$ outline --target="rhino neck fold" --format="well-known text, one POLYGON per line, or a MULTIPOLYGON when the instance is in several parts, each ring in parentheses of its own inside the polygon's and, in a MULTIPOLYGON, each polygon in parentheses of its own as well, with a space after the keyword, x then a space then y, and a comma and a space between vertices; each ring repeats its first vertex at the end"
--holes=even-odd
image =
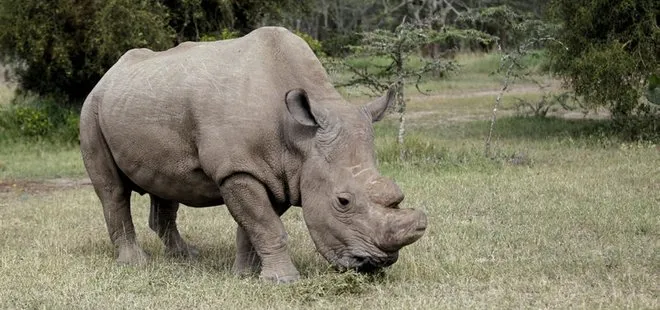
POLYGON ((282 154, 281 159, 282 161, 284 185, 288 203, 295 206, 301 206, 301 189, 300 191, 301 182, 302 160, 303 160, 302 156, 297 155, 286 149, 282 154))

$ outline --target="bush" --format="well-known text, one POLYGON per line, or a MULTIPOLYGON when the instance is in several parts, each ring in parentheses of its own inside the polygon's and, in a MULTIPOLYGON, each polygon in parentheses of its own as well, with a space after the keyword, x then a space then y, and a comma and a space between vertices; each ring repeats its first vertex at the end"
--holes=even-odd
POLYGON ((305 41, 316 55, 318 57, 324 57, 325 53, 321 42, 315 39, 310 35, 306 33, 298 31, 294 31, 294 33, 305 41))
POLYGON ((653 78, 659 74, 660 58, 658 51, 660 44, 660 31, 657 21, 660 2, 652 0, 628 0, 613 2, 606 0, 554 0, 552 7, 553 16, 563 25, 557 38, 563 43, 552 46, 550 50, 551 70, 564 79, 565 82, 573 87, 576 94, 583 97, 585 102, 592 107, 604 106, 610 109, 614 119, 620 130, 631 138, 660 138, 660 109, 649 95, 653 78))
POLYGON ((232 39, 236 38, 240 36, 240 33, 236 31, 232 30, 228 28, 223 28, 220 32, 216 34, 212 34, 212 33, 202 35, 202 36, 199 41, 212 41, 225 40, 232 39))
POLYGON ((113 0, 103 1, 83 0, 79 1, 59 0, 48 1, 34 0, 0 0, 0 55, 5 62, 13 65, 21 90, 45 96, 58 96, 65 102, 80 103, 105 72, 128 49, 139 47, 147 47, 155 49, 163 49, 173 45, 174 33, 167 25, 168 16, 166 9, 155 0, 134 1, 130 0, 113 0))
POLYGON ((6 105, 0 105, 0 139, 7 140, 49 140, 57 142, 72 143, 77 143, 79 135, 79 114, 77 109, 73 108, 66 108, 57 104, 57 100, 51 98, 27 97, 18 97, 12 104, 6 105))
POLYGON ((332 57, 344 57, 350 54, 350 46, 354 46, 359 44, 362 37, 360 33, 352 32, 348 34, 327 33, 327 38, 324 38, 322 47, 324 53, 332 57))

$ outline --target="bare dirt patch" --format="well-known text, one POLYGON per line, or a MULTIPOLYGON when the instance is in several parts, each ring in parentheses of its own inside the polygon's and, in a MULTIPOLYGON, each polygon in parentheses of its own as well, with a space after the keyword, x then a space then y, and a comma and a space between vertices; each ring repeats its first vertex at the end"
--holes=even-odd
POLYGON ((85 187, 91 185, 91 181, 87 178, 76 179, 66 178, 57 178, 59 179, 37 180, 0 180, 0 193, 17 192, 30 192, 34 193, 43 192, 47 192, 64 189, 85 187))

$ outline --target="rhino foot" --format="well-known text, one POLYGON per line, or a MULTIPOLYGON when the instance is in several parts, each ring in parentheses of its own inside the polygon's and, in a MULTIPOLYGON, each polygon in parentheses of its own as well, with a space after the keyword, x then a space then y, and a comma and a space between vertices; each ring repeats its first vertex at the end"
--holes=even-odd
POLYGON ((295 282, 300 279, 300 274, 296 271, 292 274, 280 274, 273 272, 266 272, 262 271, 260 277, 261 279, 278 284, 284 284, 291 283, 295 282))
POLYGON ((253 250, 248 252, 241 252, 237 253, 232 269, 233 273, 238 276, 246 276, 253 275, 259 272, 261 265, 261 261, 256 251, 253 250))
POLYGON ((177 258, 196 259, 199 257, 199 250, 196 248, 192 246, 185 244, 181 246, 175 248, 171 248, 165 249, 165 255, 171 257, 177 258))
POLYGON ((136 244, 132 245, 123 246, 119 248, 119 254, 117 260, 118 264, 137 265, 142 265, 146 264, 149 260, 149 255, 136 244))

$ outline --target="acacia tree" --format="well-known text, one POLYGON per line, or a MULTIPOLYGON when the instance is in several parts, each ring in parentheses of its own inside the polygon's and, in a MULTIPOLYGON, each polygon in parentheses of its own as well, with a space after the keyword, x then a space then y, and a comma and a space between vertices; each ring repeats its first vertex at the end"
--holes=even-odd
POLYGON ((393 31, 380 29, 362 34, 361 45, 351 47, 354 54, 342 61, 342 66, 348 70, 352 75, 350 79, 337 85, 339 87, 358 85, 364 86, 374 94, 379 94, 392 87, 396 90, 396 103, 394 107, 399 117, 399 127, 397 139, 400 149, 400 159, 405 160, 406 100, 403 87, 412 80, 417 90, 422 93, 424 92, 418 87, 423 78, 432 72, 442 76, 446 72, 456 70, 457 66, 452 60, 439 57, 432 59, 416 57, 420 47, 428 44, 450 40, 475 40, 487 42, 495 39, 494 37, 472 30, 444 29, 440 31, 433 30, 431 26, 434 22, 415 23, 407 22, 404 17, 403 22, 393 31), (410 63, 414 58, 418 62, 417 66, 410 63))

